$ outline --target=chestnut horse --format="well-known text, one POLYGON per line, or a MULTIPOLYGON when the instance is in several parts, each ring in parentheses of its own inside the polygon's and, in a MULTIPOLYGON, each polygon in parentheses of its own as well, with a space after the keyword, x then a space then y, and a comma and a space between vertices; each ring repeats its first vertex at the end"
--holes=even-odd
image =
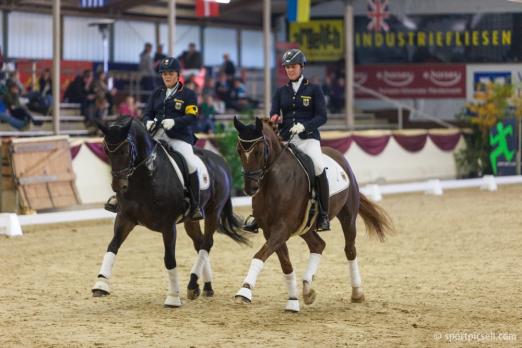
MULTIPOLYGON (((247 194, 252 195, 253 214, 267 241, 254 256, 248 273, 236 297, 237 302, 249 304, 252 300, 252 291, 255 286, 257 277, 263 267, 264 263, 272 253, 276 252, 280 262, 288 292, 287 311, 299 312, 296 277, 290 260, 286 241, 297 232, 304 239, 310 251, 308 266, 303 277, 303 296, 305 304, 313 303, 317 294, 312 288, 313 277, 318 268, 321 255, 326 244, 316 231, 314 220, 308 229, 301 230, 309 207, 310 194, 308 188, 308 180, 304 171, 296 159, 282 142, 274 130, 275 126, 270 121, 257 119, 255 125, 245 125, 235 118, 234 125, 238 132, 238 140, 237 149, 241 159, 244 172, 245 182, 244 187, 247 194)), ((345 253, 349 263, 352 291, 351 298, 353 302, 362 302, 364 298, 355 247, 357 214, 361 214, 370 235, 376 236, 382 241, 392 230, 391 221, 384 210, 370 201, 359 192, 358 185, 350 165, 341 153, 331 148, 324 147, 323 152, 338 163, 349 178, 349 187, 330 197, 329 219, 337 217, 341 224, 345 239, 345 253)))
POLYGON ((164 147, 151 136, 141 122, 124 116, 108 126, 98 125, 104 135, 105 150, 111 162, 112 174, 112 188, 116 192, 120 209, 114 222, 114 235, 107 249, 93 291, 93 296, 104 296, 110 293, 109 281, 116 256, 121 245, 136 225, 142 225, 154 231, 162 233, 164 248, 164 262, 169 280, 169 289, 164 305, 168 307, 181 307, 175 250, 177 236, 176 223, 183 222, 198 255, 191 272, 186 294, 189 299, 196 299, 200 293, 198 279, 202 278, 204 285, 204 295, 210 296, 214 294, 211 283, 212 277, 209 258, 209 253, 213 245, 213 234, 217 230, 240 243, 248 243, 240 232, 241 223, 232 211, 231 194, 232 182, 230 169, 222 157, 210 151, 195 149, 195 154, 200 157, 208 169, 210 188, 201 191, 201 205, 205 213, 204 233, 201 232, 199 221, 195 221, 185 218, 188 206, 185 196, 183 184, 171 162, 164 147))

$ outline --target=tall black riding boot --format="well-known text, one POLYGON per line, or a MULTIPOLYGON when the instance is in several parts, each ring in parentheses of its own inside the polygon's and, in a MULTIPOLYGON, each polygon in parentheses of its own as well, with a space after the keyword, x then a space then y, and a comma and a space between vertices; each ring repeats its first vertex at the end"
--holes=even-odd
POLYGON ((200 220, 204 218, 204 214, 199 205, 200 191, 198 175, 196 170, 196 172, 192 173, 188 175, 189 181, 188 190, 189 188, 190 202, 190 218, 194 221, 200 220))
POLYGON ((325 169, 319 176, 316 176, 316 188, 318 196, 319 208, 319 214, 317 220, 317 227, 318 231, 323 231, 330 230, 329 217, 328 218, 329 202, 329 186, 327 177, 325 169))

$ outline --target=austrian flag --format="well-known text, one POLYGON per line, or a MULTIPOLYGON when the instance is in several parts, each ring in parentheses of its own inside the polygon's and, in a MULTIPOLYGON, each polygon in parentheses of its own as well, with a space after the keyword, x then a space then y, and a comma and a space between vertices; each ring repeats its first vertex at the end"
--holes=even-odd
POLYGON ((371 20, 366 28, 370 31, 380 32, 381 30, 388 31, 389 27, 385 20, 390 17, 389 11, 388 0, 368 0, 368 16, 371 20))
POLYGON ((206 17, 219 16, 219 4, 214 0, 196 0, 195 13, 197 17, 206 17))

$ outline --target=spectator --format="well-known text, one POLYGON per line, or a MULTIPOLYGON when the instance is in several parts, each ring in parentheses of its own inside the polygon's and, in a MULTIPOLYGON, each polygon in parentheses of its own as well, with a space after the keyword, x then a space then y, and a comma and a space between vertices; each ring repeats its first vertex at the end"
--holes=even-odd
POLYGON ((188 76, 190 74, 197 75, 202 67, 203 67, 201 54, 198 50, 197 52, 195 43, 190 43, 187 50, 182 53, 178 58, 180 61, 185 72, 188 76))
POLYGON ((20 91, 18 85, 11 80, 7 82, 7 92, 4 98, 5 105, 10 115, 25 123, 26 126, 31 122, 35 125, 39 126, 44 122, 35 120, 26 108, 21 104, 20 99, 20 91))
POLYGON ((94 118, 95 108, 95 99, 93 74, 91 70, 85 70, 82 75, 77 76, 68 86, 64 94, 64 101, 71 103, 79 103, 80 105, 81 114, 85 117, 85 122, 88 123, 94 118))
POLYGON ((31 92, 28 96, 29 98, 28 108, 32 111, 38 112, 46 115, 49 113, 52 103, 53 98, 52 95, 52 86, 51 71, 47 67, 42 73, 38 81, 38 91, 31 92))
POLYGON ((225 74, 226 75, 228 80, 231 81, 234 79, 236 71, 235 64, 231 61, 228 53, 223 54, 223 63, 221 69, 225 74))
POLYGON ((332 92, 332 74, 326 74, 325 79, 322 85, 321 84, 321 88, 325 97, 325 101, 326 105, 330 105, 330 101, 332 92))
POLYGON ((119 105, 118 112, 120 116, 128 116, 136 119, 140 118, 140 111, 138 107, 134 97, 130 95, 126 97, 124 102, 123 102, 119 105))
POLYGON ((214 106, 214 101, 212 95, 205 95, 202 97, 200 97, 200 113, 198 118, 197 131, 203 133, 211 133, 214 131, 216 110, 214 106))
POLYGON ((201 93, 203 95, 212 95, 212 97, 215 93, 215 82, 213 78, 212 77, 208 77, 205 81, 201 93))
POLYGON ((343 110, 345 102, 345 81, 343 77, 339 77, 333 85, 330 97, 330 112, 335 113, 339 113, 343 110))
POLYGON ((231 100, 231 104, 232 108, 239 112, 245 110, 249 103, 249 101, 244 84, 242 83, 240 79, 237 78, 233 80, 233 85, 230 98, 231 100))
POLYGON ((27 126, 28 122, 25 120, 19 119, 10 115, 2 96, 2 99, 0 99, 0 120, 9 124, 13 127, 19 130, 20 130, 27 126))
POLYGON ((109 99, 112 99, 112 92, 114 91, 109 90, 107 83, 107 79, 106 74, 102 71, 97 72, 97 77, 94 83, 95 103, 96 112, 95 113, 95 117, 100 120, 107 116, 109 109, 109 99))
POLYGON ((161 44, 159 44, 153 58, 154 66, 154 71, 155 69, 156 73, 159 73, 159 65, 162 60, 167 57, 163 52, 163 45, 161 44))
POLYGON ((231 85, 227 78, 226 74, 224 72, 220 72, 218 76, 218 79, 215 85, 215 94, 219 99, 225 103, 225 107, 228 108, 230 107, 231 85))
POLYGON ((21 95, 25 95, 27 91, 20 79, 20 72, 16 69, 9 73, 8 81, 12 81, 13 82, 18 86, 20 96, 21 95))
POLYGON ((139 71, 141 78, 141 85, 142 89, 146 92, 143 97, 146 101, 148 98, 148 94, 154 89, 155 85, 155 74, 153 59, 151 55, 152 49, 152 43, 146 43, 143 50, 140 55, 139 64, 139 71))

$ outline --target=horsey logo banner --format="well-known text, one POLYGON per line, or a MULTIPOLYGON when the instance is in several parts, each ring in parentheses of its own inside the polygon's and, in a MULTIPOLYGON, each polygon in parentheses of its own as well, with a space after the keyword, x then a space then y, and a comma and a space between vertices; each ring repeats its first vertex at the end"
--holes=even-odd
MULTIPOLYGON (((522 23, 522 13, 427 15, 393 15, 393 1, 374 3, 377 9, 364 16, 355 16, 354 31, 355 60, 356 64, 406 63, 463 62, 499 62, 522 61, 522 41, 515 38, 522 36, 522 26, 516 23, 522 23), (374 15, 378 9, 380 16, 374 15)), ((315 20, 305 23, 289 23, 289 42, 298 43, 310 62, 329 62, 344 58, 344 25, 341 19, 315 20)))

